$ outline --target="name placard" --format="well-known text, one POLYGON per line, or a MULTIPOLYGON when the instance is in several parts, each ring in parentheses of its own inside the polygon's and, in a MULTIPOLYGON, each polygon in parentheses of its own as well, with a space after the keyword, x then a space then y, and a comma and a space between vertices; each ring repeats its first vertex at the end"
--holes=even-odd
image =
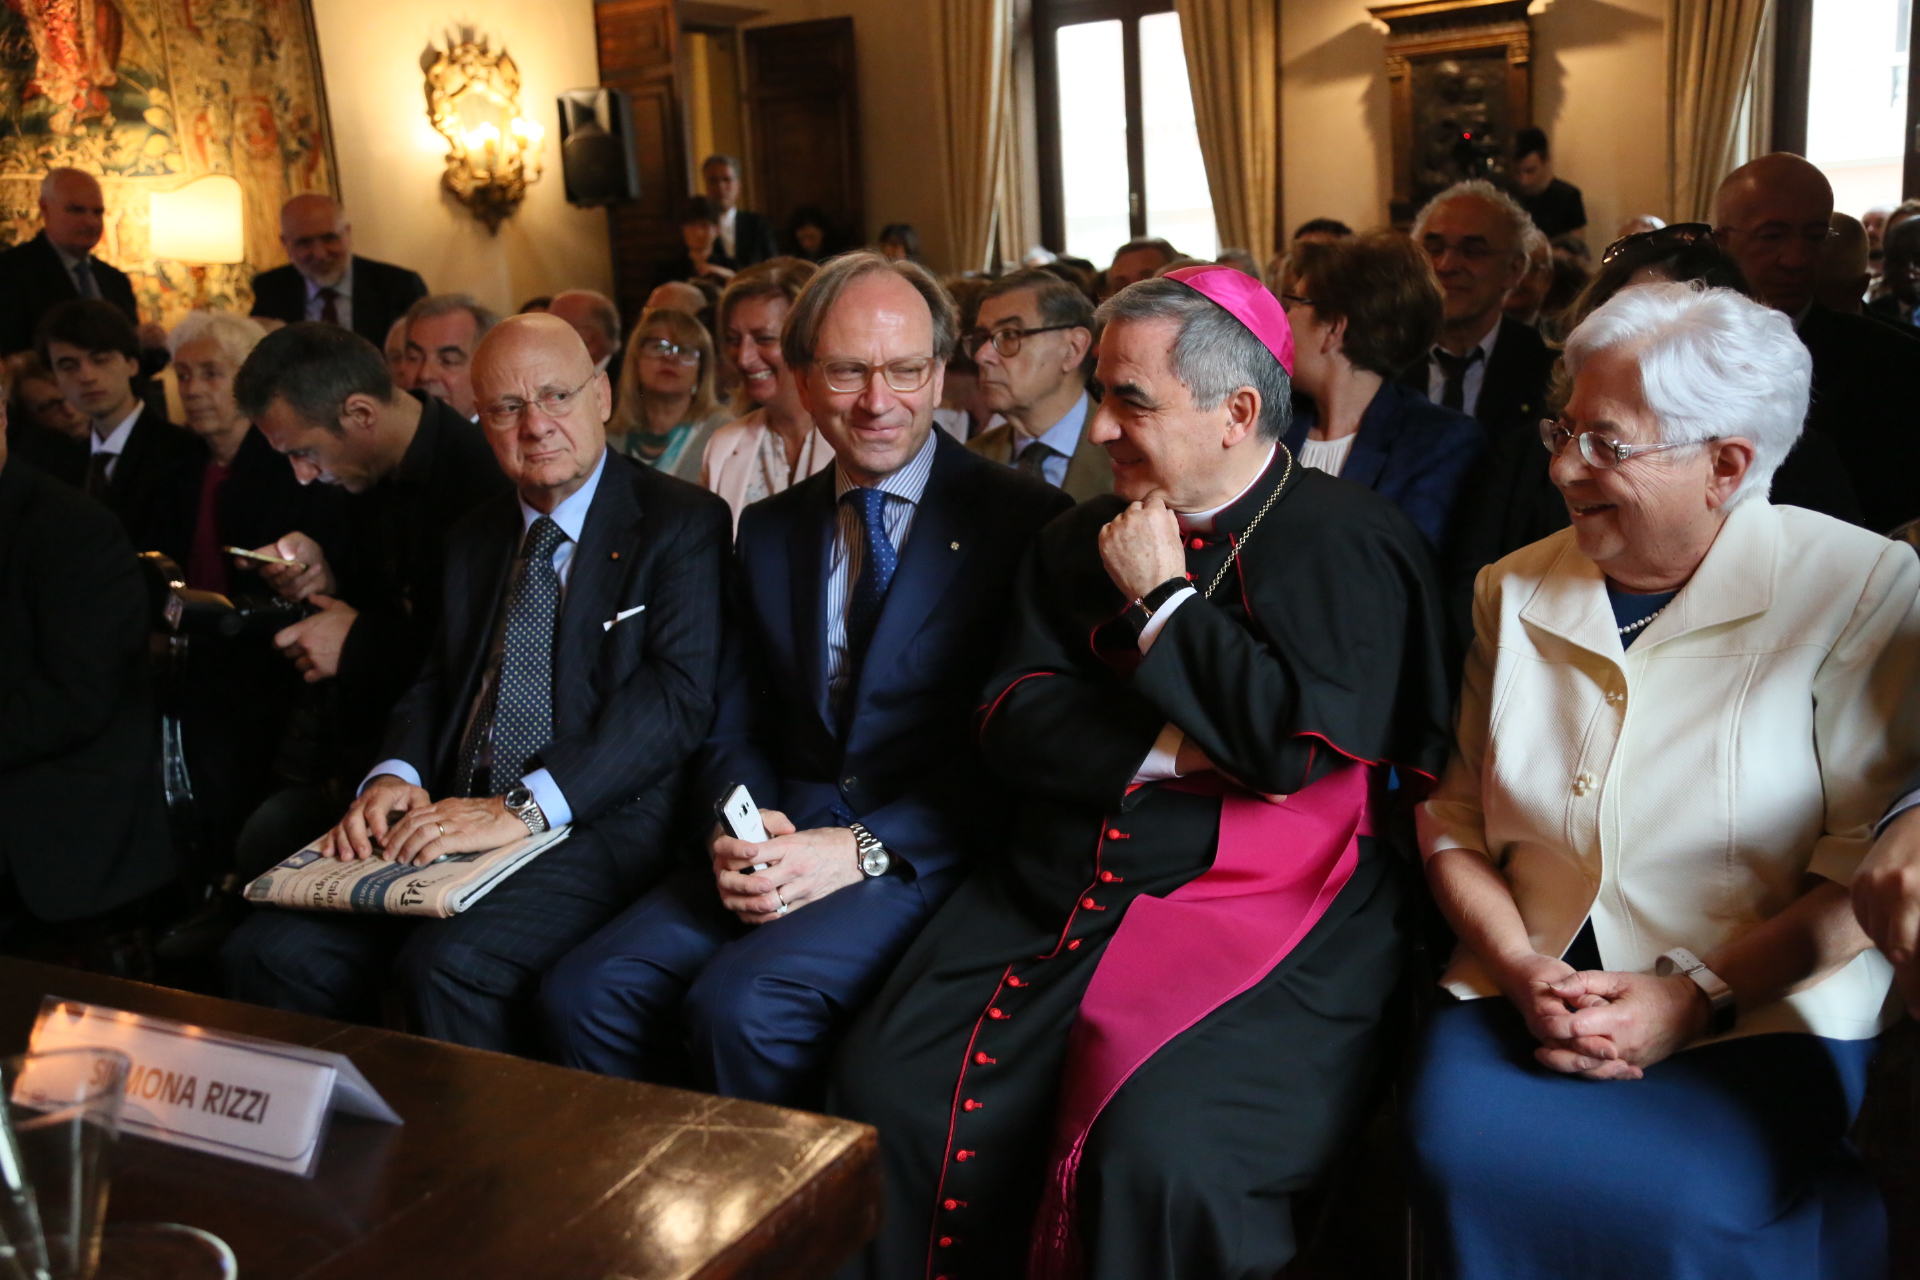
MULTIPOLYGON (((69 1048, 117 1048, 132 1060, 121 1124, 129 1131, 167 1143, 311 1177, 333 1109, 394 1125, 403 1122, 344 1055, 49 996, 44 1000, 29 1043, 32 1053, 69 1048)), ((32 1065, 15 1083, 14 1102, 31 1105, 36 1094, 54 1098, 74 1095, 45 1073, 60 1069, 54 1062, 32 1065)))

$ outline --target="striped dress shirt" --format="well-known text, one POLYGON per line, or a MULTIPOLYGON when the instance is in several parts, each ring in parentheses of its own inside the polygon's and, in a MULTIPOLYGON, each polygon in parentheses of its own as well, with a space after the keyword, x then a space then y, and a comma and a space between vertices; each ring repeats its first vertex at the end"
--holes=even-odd
MULTIPOLYGON (((863 565, 865 534, 861 513, 855 505, 842 500, 856 485, 838 461, 834 462, 837 519, 826 584, 826 676, 829 705, 837 716, 854 675, 848 664, 848 614, 854 584, 863 565)), ((886 532, 896 551, 902 553, 935 459, 937 440, 930 430, 922 448, 910 461, 874 486, 888 495, 884 518, 886 532)))

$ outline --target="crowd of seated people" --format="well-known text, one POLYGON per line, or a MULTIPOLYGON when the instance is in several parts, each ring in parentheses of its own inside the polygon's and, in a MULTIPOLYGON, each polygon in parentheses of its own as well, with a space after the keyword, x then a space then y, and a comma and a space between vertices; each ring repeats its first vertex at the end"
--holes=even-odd
POLYGON ((1920 516, 1920 343, 1907 314, 1920 219, 1890 218, 1873 287, 1867 229, 1835 213, 1825 177, 1798 156, 1768 155, 1727 175, 1710 222, 1633 226, 1586 263, 1580 199, 1529 133, 1513 189, 1467 180, 1434 195, 1406 230, 1306 221, 1263 273, 1243 249, 1202 262, 1153 237, 1123 243, 1105 266, 1043 252, 1001 271, 938 279, 905 223, 850 252, 820 210, 795 214, 782 247, 718 154, 685 204, 685 249, 636 312, 566 280, 507 315, 355 252, 347 212, 326 196, 295 196, 280 214, 287 264, 256 276, 252 317, 204 309, 157 333, 98 258, 98 182, 60 169, 40 189, 45 232, 1 257, 0 797, 71 813, 56 841, 25 823, 0 833, 0 950, 121 964, 132 928, 239 999, 622 1076, 854 1117, 879 1129, 887 1212, 850 1276, 1273 1276, 1300 1251, 1294 1216, 1393 1092, 1429 1243, 1456 1276, 1867 1276, 1885 1268, 1886 1207, 1847 1138, 1879 1039, 1920 990, 1920 562, 1887 532, 1920 516), (564 827, 569 837, 445 920, 253 907, 238 888, 305 844, 341 861, 426 864, 564 827), (164 555, 185 587, 279 610, 271 627, 191 639, 162 741, 140 551, 164 555), (742 786, 760 811, 763 842, 714 821, 715 802, 742 786), (173 749, 194 784, 190 827, 162 778, 173 749))

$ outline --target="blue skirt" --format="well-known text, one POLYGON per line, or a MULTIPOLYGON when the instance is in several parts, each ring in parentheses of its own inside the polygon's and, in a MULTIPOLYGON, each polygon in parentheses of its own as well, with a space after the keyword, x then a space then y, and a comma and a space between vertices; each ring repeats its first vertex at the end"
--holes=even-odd
POLYGON ((1594 1082, 1549 1071, 1531 1057, 1536 1044, 1510 1002, 1498 997, 1444 1006, 1429 1027, 1409 1109, 1409 1130, 1430 1212, 1457 1280, 1877 1280, 1886 1275, 1886 1225, 1883 1201, 1845 1135, 1861 1105, 1875 1041, 1837 1041, 1801 1034, 1759 1035, 1689 1050, 1651 1067, 1639 1082, 1594 1082))

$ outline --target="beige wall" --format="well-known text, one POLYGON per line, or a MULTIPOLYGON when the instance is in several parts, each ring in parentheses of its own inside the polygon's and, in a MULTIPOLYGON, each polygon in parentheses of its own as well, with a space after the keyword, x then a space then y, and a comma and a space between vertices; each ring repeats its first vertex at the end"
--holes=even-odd
MULTIPOLYGON (((1643 212, 1665 214, 1666 149, 1665 0, 1556 0, 1533 18, 1534 120, 1550 133, 1559 174, 1583 189, 1589 216, 1589 239, 1604 245, 1620 221, 1643 212)), ((1360 228, 1385 222, 1391 187, 1391 142, 1384 64, 1385 35, 1374 28, 1363 4, 1348 0, 1282 0, 1283 217, 1289 230, 1311 216, 1332 216, 1360 228)))
POLYGON ((557 92, 599 82, 591 0, 534 5, 507 0, 463 0, 459 7, 416 0, 316 0, 314 7, 342 190, 354 228, 356 252, 418 269, 434 291, 467 291, 494 308, 513 311, 525 297, 571 287, 612 288, 605 213, 567 205, 559 164, 557 92), (419 56, 429 42, 443 45, 447 25, 470 22, 497 47, 504 43, 522 72, 522 111, 546 127, 545 174, 495 236, 440 188, 446 144, 427 122, 419 56))
POLYGON ((872 236, 887 222, 909 222, 919 231, 925 256, 936 271, 952 269, 951 239, 946 217, 947 175, 937 139, 932 76, 934 6, 930 0, 757 0, 767 11, 753 26, 847 16, 854 17, 862 124, 866 234, 872 236))

